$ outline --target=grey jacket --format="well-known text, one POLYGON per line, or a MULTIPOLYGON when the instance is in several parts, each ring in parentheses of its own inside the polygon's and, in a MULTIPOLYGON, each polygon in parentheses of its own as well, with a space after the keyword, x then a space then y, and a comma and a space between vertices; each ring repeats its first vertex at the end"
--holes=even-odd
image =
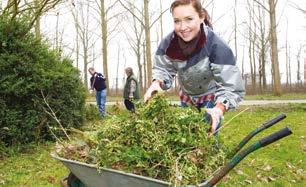
POLYGON ((228 45, 213 32, 209 27, 203 26, 202 30, 204 31, 206 39, 204 46, 196 53, 191 56, 188 60, 181 60, 170 58, 166 53, 167 49, 170 45, 174 37, 174 33, 170 33, 161 43, 154 57, 153 74, 153 79, 163 80, 165 85, 162 89, 166 90, 172 86, 173 79, 177 74, 179 83, 183 92, 192 97, 197 97, 213 93, 215 94, 215 102, 219 102, 224 104, 227 110, 236 108, 245 95, 245 90, 240 71, 236 65, 236 61, 232 52, 228 45))

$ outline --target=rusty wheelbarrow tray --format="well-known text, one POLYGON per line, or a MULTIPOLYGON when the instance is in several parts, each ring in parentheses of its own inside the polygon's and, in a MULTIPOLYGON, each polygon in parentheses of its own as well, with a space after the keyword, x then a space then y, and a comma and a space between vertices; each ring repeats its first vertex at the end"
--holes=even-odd
MULTIPOLYGON (((62 162, 77 178, 81 180, 84 185, 90 187, 158 187, 162 187, 170 186, 172 185, 168 182, 152 178, 124 172, 112 169, 104 168, 100 169, 95 165, 85 163, 72 160, 65 159, 58 156, 54 154, 51 154, 52 157, 62 162)), ((237 146, 232 153, 233 157, 227 164, 217 171, 210 177, 204 182, 200 184, 192 184, 187 186, 192 187, 208 187, 213 186, 219 182, 225 175, 250 153, 258 149, 266 146, 293 133, 288 127, 286 127, 257 141, 245 149, 241 150, 244 145, 254 136, 263 130, 268 128, 280 121, 286 117, 284 114, 280 114, 280 115, 264 123, 246 136, 237 146)))

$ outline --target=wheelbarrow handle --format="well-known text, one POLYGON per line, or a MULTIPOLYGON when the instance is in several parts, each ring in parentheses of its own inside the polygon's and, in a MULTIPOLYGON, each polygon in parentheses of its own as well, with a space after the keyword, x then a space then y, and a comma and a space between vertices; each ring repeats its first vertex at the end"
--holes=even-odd
POLYGON ((292 131, 287 127, 286 127, 282 129, 266 137, 265 137, 260 140, 259 140, 261 147, 264 147, 278 140, 291 134, 292 134, 292 131))
POLYGON ((247 135, 239 144, 235 147, 230 155, 230 156, 234 156, 239 150, 241 150, 244 145, 248 143, 250 139, 260 132, 272 126, 287 117, 286 116, 285 114, 281 114, 277 116, 264 123, 260 126, 258 127, 247 135))
POLYGON ((257 141, 253 144, 237 153, 231 160, 231 161, 219 170, 213 177, 209 179, 204 183, 197 185, 200 187, 209 187, 213 186, 217 183, 233 168, 242 160, 249 154, 258 149, 266 146, 274 142, 291 134, 292 134, 292 131, 287 127, 286 127, 274 133, 257 141))
POLYGON ((285 114, 281 114, 276 117, 262 124, 262 128, 265 129, 266 129, 277 123, 282 120, 286 118, 286 115, 285 114))

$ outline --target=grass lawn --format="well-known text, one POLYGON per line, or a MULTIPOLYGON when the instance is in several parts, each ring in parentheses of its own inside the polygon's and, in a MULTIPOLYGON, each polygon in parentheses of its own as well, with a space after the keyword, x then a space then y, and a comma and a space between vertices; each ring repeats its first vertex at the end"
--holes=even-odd
POLYGON ((263 100, 261 99, 268 100, 290 100, 299 99, 303 100, 301 99, 306 99, 306 94, 304 93, 286 93, 288 94, 284 94, 280 96, 276 96, 272 94, 256 95, 248 95, 244 98, 247 100, 263 100))
MULTIPOLYGON (((237 145, 247 134, 264 122, 276 116, 281 113, 285 113, 287 118, 268 129, 257 135, 247 145, 288 125, 293 131, 292 135, 265 147, 252 153, 234 168, 218 185, 219 186, 292 186, 306 186, 306 108, 306 104, 294 105, 277 105, 269 107, 252 107, 246 112, 235 118, 226 126, 220 131, 220 135, 227 146, 231 149, 237 145)), ((0 186, 59 186, 59 180, 67 174, 68 170, 59 162, 52 159, 49 154, 55 143, 45 143, 43 144, 31 145, 26 148, 17 151, 17 147, 14 147, 7 151, 4 157, 0 155, 0 186)), ((244 109, 242 106, 238 111, 226 113, 224 123, 228 121, 240 111, 244 109)))
MULTIPOLYGON (((248 145, 257 140, 287 126, 293 131, 293 134, 252 153, 236 166, 222 181, 218 186, 285 186, 306 186, 306 113, 306 104, 302 105, 276 105, 268 108, 264 107, 250 108, 247 112, 236 118, 226 127, 220 133, 223 139, 230 149, 237 145, 247 134, 264 122, 276 116, 281 113, 285 113, 287 118, 258 134, 250 141, 248 145)), ((225 114, 225 122, 233 117, 237 112, 225 114)))
POLYGON ((68 171, 62 164, 55 160, 50 157, 50 150, 53 149, 54 143, 44 143, 42 144, 30 145, 24 148, 14 147, 6 151, 5 156, 0 158, 0 186, 11 187, 21 186, 24 187, 52 187, 61 186, 59 182, 61 178, 67 175, 68 171))
MULTIPOLYGON (((245 98, 245 100, 289 100, 306 99, 306 94, 304 93, 288 93, 280 96, 274 96, 273 94, 255 95, 247 95, 245 98)), ((123 101, 123 98, 119 96, 108 96, 107 99, 108 102, 112 102, 123 101)), ((180 98, 176 95, 168 95, 169 100, 178 101, 179 99, 180 98)), ((86 101, 91 102, 95 102, 95 97, 92 95, 86 99, 86 101)))

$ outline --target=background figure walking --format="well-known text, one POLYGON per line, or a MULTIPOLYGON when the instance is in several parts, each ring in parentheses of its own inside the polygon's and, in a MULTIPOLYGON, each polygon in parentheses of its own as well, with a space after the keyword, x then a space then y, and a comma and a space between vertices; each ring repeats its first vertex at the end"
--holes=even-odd
POLYGON ((100 73, 96 72, 94 68, 92 68, 92 67, 88 69, 89 73, 93 76, 90 79, 90 90, 92 93, 95 89, 96 91, 96 100, 101 116, 104 117, 106 116, 105 108, 106 98, 107 91, 106 90, 106 80, 104 76, 100 73))
POLYGON ((131 67, 127 67, 125 70, 125 72, 127 76, 126 82, 124 88, 124 93, 123 95, 124 99, 124 103, 127 109, 131 111, 131 112, 135 112, 135 107, 133 102, 138 99, 140 99, 139 89, 139 85, 137 79, 134 75, 133 70, 131 67))

